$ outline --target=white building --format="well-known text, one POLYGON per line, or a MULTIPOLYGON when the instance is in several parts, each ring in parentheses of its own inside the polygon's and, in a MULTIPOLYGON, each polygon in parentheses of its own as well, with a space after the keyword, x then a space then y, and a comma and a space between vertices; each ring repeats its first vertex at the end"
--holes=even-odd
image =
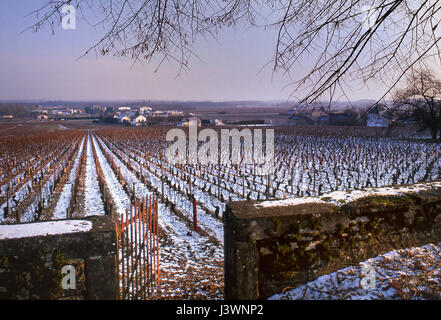
POLYGON ((199 127, 201 127, 201 120, 199 118, 195 117, 192 117, 187 119, 183 119, 176 125, 179 127, 187 127, 192 123, 198 124, 196 125, 199 127))
POLYGON ((146 122, 147 120, 147 118, 146 117, 142 115, 139 115, 133 120, 134 124, 134 125, 139 126, 146 122))
POLYGON ((140 109, 139 107, 139 111, 142 113, 146 113, 152 111, 152 108, 150 107, 141 107, 140 109))
POLYGON ((152 113, 152 115, 156 117, 163 117, 167 116, 167 113, 163 111, 158 110, 152 113))
POLYGON ((129 122, 131 121, 130 117, 129 117, 125 115, 121 115, 118 117, 118 121, 122 123, 129 122))
POLYGON ((167 110, 166 112, 167 116, 181 116, 183 115, 183 111, 173 110, 167 110))

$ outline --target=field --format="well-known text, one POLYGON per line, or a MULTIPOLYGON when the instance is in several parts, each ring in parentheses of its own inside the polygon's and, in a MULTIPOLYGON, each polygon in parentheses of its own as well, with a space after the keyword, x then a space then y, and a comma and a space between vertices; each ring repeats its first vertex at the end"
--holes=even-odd
POLYGON ((135 199, 153 195, 159 198, 160 260, 161 283, 154 298, 172 299, 176 298, 223 299, 223 231, 222 216, 228 201, 276 199, 324 195, 330 192, 415 183, 441 179, 441 144, 413 139, 415 133, 405 130, 392 132, 388 137, 383 137, 384 131, 358 128, 278 128, 275 135, 275 174, 270 176, 257 176, 254 165, 173 165, 167 162, 164 153, 167 146, 165 136, 168 129, 164 127, 150 128, 98 127, 94 129, 85 128, 68 130, 69 126, 54 125, 52 132, 19 133, 17 127, 2 125, 0 169, 0 223, 14 223, 108 214, 113 211, 122 216, 135 199), (198 227, 195 232, 193 222, 193 207, 196 203, 198 227), (10 130, 14 135, 6 134, 10 130))

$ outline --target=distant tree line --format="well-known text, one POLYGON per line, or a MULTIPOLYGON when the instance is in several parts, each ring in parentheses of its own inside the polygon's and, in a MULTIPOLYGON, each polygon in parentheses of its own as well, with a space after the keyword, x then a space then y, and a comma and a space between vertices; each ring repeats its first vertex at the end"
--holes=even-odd
POLYGON ((0 103, 0 116, 12 115, 16 118, 20 118, 27 117, 31 115, 30 110, 30 106, 26 106, 25 104, 19 103, 0 103))

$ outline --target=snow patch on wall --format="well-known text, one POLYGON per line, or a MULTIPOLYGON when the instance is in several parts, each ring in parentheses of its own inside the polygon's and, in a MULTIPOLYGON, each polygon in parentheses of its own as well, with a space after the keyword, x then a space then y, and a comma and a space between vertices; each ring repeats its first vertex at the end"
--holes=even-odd
POLYGON ((84 220, 62 220, 64 221, 59 221, 41 222, 24 224, 4 225, 0 225, 0 240, 18 238, 40 236, 63 234, 69 233, 84 232, 90 231, 92 227, 92 222, 84 220))
POLYGON ((373 188, 362 190, 357 190, 348 192, 346 191, 337 191, 317 197, 296 198, 273 201, 266 201, 255 204, 255 208, 267 208, 285 206, 289 206, 312 203, 332 204, 340 206, 346 203, 371 196, 402 196, 406 194, 438 188, 441 188, 441 182, 433 182, 431 183, 417 184, 410 186, 395 187, 373 188))

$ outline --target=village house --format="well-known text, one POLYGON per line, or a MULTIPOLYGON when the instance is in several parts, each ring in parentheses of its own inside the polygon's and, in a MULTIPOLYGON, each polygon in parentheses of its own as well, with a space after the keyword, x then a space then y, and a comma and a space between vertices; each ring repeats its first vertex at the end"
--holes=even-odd
POLYGON ((329 116, 327 115, 322 115, 324 116, 319 116, 316 120, 316 125, 319 126, 323 126, 328 124, 329 122, 329 116))
POLYGON ((201 127, 202 122, 199 118, 195 117, 191 117, 187 119, 183 119, 176 125, 179 127, 187 127, 192 123, 196 123, 198 127, 201 127))
POLYGON ((340 112, 334 112, 329 114, 329 120, 328 124, 332 126, 352 126, 356 124, 357 120, 358 114, 347 113, 343 111, 338 111, 340 112))
POLYGON ((183 111, 173 110, 167 110, 166 113, 168 117, 177 116, 181 116, 183 115, 183 111))
POLYGON ((393 116, 391 112, 386 109, 384 105, 377 105, 371 110, 369 112, 367 116, 366 125, 368 127, 388 127, 392 120, 393 116))
POLYGON ((84 110, 80 109, 69 108, 66 110, 72 114, 83 114, 84 112, 84 110))
POLYGON ((145 107, 147 106, 139 108, 139 112, 144 114, 145 113, 151 112, 152 110, 152 108, 150 107, 145 107))
POLYGON ((311 115, 311 119, 316 122, 317 122, 321 119, 327 118, 328 115, 323 106, 318 109, 314 108, 311 115))
POLYGON ((163 117, 167 116, 167 113, 163 111, 159 110, 155 111, 152 114, 153 117, 163 117))
POLYGON ((147 119, 146 117, 142 115, 139 115, 131 121, 131 124, 136 126, 140 126, 146 123, 147 119))
POLYGON ((118 122, 123 123, 129 123, 131 122, 131 118, 129 116, 125 115, 121 115, 117 117, 118 121, 118 122))

